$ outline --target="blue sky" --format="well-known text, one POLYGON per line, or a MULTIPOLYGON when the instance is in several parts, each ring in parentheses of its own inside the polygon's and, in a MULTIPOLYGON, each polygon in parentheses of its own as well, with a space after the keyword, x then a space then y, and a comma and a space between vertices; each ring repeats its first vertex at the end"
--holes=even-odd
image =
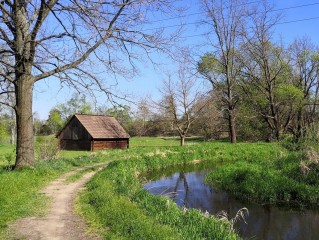
MULTIPOLYGON (((318 30, 319 20, 319 0, 272 0, 276 9, 281 9, 283 16, 280 22, 283 23, 276 26, 274 36, 277 39, 281 39, 286 44, 291 43, 295 38, 299 37, 308 36, 315 44, 319 46, 319 34, 318 30)), ((166 56, 158 54, 153 54, 154 60, 160 64, 160 67, 154 68, 150 62, 145 62, 138 64, 139 70, 139 75, 131 79, 117 78, 118 83, 116 89, 114 89, 115 93, 122 94, 127 94, 131 95, 132 99, 136 100, 140 97, 149 96, 153 98, 158 98, 158 89, 161 85, 161 81, 166 78, 165 72, 172 71, 177 68, 176 64, 166 56)), ((206 41, 206 37, 201 35, 208 30, 204 28, 199 24, 191 24, 200 20, 203 15, 197 0, 182 1, 183 5, 187 10, 184 14, 189 16, 178 19, 172 19, 165 21, 161 21, 153 24, 149 28, 154 28, 158 26, 172 26, 180 24, 182 22, 188 24, 184 27, 182 35, 179 41, 180 46, 190 47, 193 50, 198 48, 198 53, 208 51, 210 46, 205 46, 197 47, 206 41)), ((57 104, 63 103, 70 99, 74 91, 65 87, 61 89, 57 80, 47 79, 36 84, 34 94, 34 98, 33 111, 38 113, 39 118, 45 120, 48 116, 48 111, 57 104)), ((105 104, 106 100, 104 96, 98 96, 98 101, 100 105, 105 104)), ((168 31, 172 31, 177 27, 168 27, 168 31)), ((161 20, 161 16, 157 19, 161 20)))

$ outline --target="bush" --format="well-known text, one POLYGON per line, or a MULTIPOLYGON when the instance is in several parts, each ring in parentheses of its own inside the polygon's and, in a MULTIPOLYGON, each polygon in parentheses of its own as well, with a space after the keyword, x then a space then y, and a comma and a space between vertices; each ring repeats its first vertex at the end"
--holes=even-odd
POLYGON ((35 145, 35 154, 36 160, 44 160, 42 161, 49 160, 53 160, 58 159, 60 155, 60 151, 58 141, 55 137, 51 136, 47 136, 43 137, 37 137, 37 139, 35 145))

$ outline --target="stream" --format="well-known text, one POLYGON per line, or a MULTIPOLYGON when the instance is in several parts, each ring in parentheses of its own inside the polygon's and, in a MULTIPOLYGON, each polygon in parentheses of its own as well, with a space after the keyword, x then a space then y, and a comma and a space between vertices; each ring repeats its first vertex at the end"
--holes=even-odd
POLYGON ((248 208, 249 212, 249 216, 245 219, 246 223, 242 220, 235 225, 237 231, 242 238, 247 239, 271 239, 275 240, 280 239, 288 240, 301 239, 305 239, 314 240, 319 239, 319 210, 301 210, 260 205, 246 202, 239 201, 224 191, 216 189, 213 187, 204 183, 204 178, 206 174, 206 170, 200 170, 188 172, 186 171, 177 171, 173 174, 170 168, 168 175, 163 172, 148 176, 147 179, 153 179, 143 186, 152 194, 168 196, 176 202, 180 207, 184 206, 187 208, 196 208, 215 215, 221 212, 222 210, 227 212, 229 218, 233 218, 236 214, 238 210, 244 207, 248 208))

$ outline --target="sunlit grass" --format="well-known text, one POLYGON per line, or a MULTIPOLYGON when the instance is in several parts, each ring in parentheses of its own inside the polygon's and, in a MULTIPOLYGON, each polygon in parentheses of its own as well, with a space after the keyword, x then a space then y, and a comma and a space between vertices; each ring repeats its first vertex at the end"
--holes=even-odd
MULTIPOLYGON (((179 146, 180 144, 180 138, 178 137, 132 137, 134 138, 130 138, 130 146, 131 148, 140 147, 162 147, 167 146, 165 147, 174 146, 179 146)), ((201 141, 204 141, 200 138, 186 138, 185 143, 186 147, 188 145, 193 145, 201 141)))

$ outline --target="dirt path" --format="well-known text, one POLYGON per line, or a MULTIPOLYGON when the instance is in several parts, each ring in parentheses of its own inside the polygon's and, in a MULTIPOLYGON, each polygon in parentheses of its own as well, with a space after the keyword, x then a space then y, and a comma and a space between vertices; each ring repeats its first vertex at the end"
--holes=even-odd
MULTIPOLYGON (((74 202, 77 192, 83 188, 85 184, 96 172, 89 172, 84 174, 81 179, 71 183, 67 183, 65 180, 70 176, 85 168, 79 168, 62 176, 58 179, 52 182, 44 189, 40 192, 51 198, 51 204, 49 208, 48 213, 45 217, 29 217, 18 220, 12 227, 10 232, 14 233, 13 239, 44 240, 83 240, 100 239, 97 237, 86 236, 85 232, 86 226, 82 218, 74 213, 74 202)), ((98 167, 102 165, 94 165, 98 167)))

